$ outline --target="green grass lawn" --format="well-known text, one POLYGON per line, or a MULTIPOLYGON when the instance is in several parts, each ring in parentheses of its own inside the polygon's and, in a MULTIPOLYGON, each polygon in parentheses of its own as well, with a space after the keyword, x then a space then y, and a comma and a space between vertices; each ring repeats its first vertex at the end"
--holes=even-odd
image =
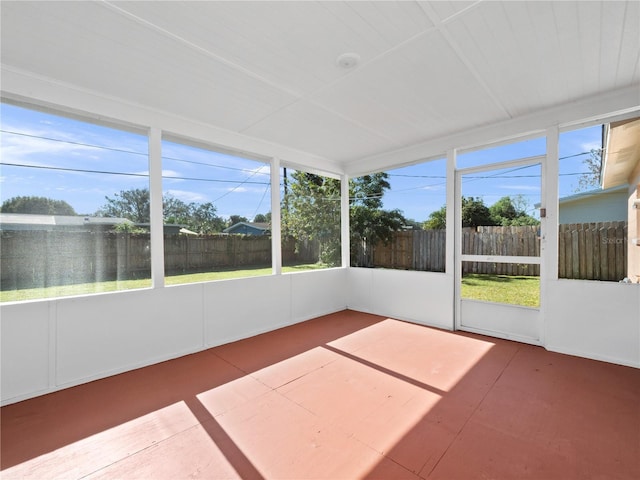
MULTIPOLYGON (((539 277, 513 276, 477 274, 468 274, 462 278, 462 298, 535 307, 539 306, 539 277)), ((142 279, 69 285, 40 288, 4 291, 0 292, 0 302, 21 301, 126 290, 151 287, 151 279, 142 279)), ((262 268, 198 273, 168 276, 165 280, 166 285, 173 285, 259 276, 271 274, 272 268, 262 268)), ((283 267, 283 273, 322 269, 327 265, 317 264, 305 264, 301 265, 283 267)))
MULTIPOLYGON (((59 297, 136 289, 151 287, 151 279, 112 281, 94 283, 78 284, 27 289, 0 291, 0 303, 4 302, 21 301, 59 297)), ((272 267, 260 268, 199 273, 169 276, 165 278, 165 285, 174 285, 191 283, 268 275, 272 274, 272 267)), ((328 267, 322 264, 302 264, 293 266, 283 266, 282 271, 286 273, 323 269, 328 267)))
POLYGON ((539 277, 480 274, 468 274, 463 276, 462 280, 461 293, 462 298, 469 299, 518 305, 532 307, 539 307, 540 303, 540 281, 539 277))

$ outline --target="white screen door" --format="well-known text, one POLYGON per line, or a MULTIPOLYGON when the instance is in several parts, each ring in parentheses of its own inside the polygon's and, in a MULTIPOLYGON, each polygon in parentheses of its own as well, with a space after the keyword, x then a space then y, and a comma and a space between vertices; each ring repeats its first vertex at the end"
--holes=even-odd
POLYGON ((540 156, 456 170, 455 184, 456 192, 456 328, 462 330, 539 345, 541 336, 540 291, 540 221, 537 208, 541 202, 542 186, 542 167, 545 157, 540 156))

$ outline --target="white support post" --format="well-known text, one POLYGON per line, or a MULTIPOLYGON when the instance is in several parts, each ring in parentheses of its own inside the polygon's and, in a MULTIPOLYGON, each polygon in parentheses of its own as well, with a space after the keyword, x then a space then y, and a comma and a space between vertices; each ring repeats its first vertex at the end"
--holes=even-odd
POLYGON ((541 257, 540 270, 540 318, 538 330, 541 344, 545 346, 546 340, 547 306, 548 292, 551 287, 550 282, 558 279, 558 263, 559 247, 558 243, 559 197, 559 128, 555 126, 547 129, 546 136, 547 153, 542 165, 541 217, 540 234, 540 252, 541 257))
POLYGON ((455 244, 457 226, 455 222, 456 215, 456 204, 455 199, 459 192, 456 192, 455 179, 456 163, 457 154, 455 149, 447 151, 446 182, 446 235, 445 272, 449 274, 453 273, 454 269, 456 254, 455 244))
POLYGON ((163 217, 162 194, 162 155, 161 151, 162 139, 162 131, 158 128, 153 127, 149 129, 148 139, 149 145, 149 180, 150 202, 150 224, 151 266, 152 288, 164 288, 164 234, 163 217))
POLYGON ((456 268, 457 260, 461 254, 460 228, 461 224, 460 220, 461 216, 459 211, 461 207, 460 192, 460 186, 456 181, 456 175, 457 153, 455 149, 447 150, 446 185, 446 222, 445 273, 453 283, 453 304, 451 305, 453 314, 452 330, 459 328, 459 305, 461 274, 460 268, 456 268))
POLYGON ((349 195, 349 176, 345 174, 340 176, 341 184, 341 251, 342 267, 346 268, 350 266, 350 226, 349 195))
POLYGON ((546 209, 544 218, 541 218, 541 277, 542 281, 558 279, 558 246, 559 194, 559 129, 557 126, 548 129, 546 133, 547 151, 546 161, 542 164, 543 189, 541 197, 542 201, 541 208, 546 209))
POLYGON ((281 217, 280 178, 280 162, 278 157, 273 157, 270 163, 271 201, 271 242, 272 260, 272 271, 274 275, 280 275, 282 272, 282 254, 281 241, 282 237, 281 230, 281 217))

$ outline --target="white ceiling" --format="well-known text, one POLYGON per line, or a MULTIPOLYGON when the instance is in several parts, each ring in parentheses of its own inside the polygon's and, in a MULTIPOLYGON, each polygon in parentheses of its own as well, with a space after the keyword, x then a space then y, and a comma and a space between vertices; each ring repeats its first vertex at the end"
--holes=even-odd
POLYGON ((358 160, 482 126, 504 121, 577 100, 640 84, 640 2, 411 2, 129 2, 55 2, 1 1, 1 59, 3 68, 23 71, 281 145, 347 165, 358 160), (347 71, 336 65, 338 55, 354 51, 362 58, 359 65, 347 71))

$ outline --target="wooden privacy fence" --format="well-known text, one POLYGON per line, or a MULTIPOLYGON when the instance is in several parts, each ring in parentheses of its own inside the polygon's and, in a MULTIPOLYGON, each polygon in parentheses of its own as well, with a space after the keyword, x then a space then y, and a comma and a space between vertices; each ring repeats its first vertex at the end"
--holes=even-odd
POLYGON ((1 286, 2 290, 55 286, 60 285, 141 278, 150 278, 150 247, 148 234, 128 234, 80 232, 42 231, 26 230, 28 231, 3 231, 1 235, 0 252, 1 286))
MULTIPOLYGON (((623 221, 563 225, 559 225, 559 278, 619 281, 626 276, 627 250, 627 224, 623 221)), ((352 266, 357 266, 443 272, 445 261, 445 230, 440 230, 395 232, 390 242, 370 245, 362 240, 352 250, 352 266)), ((540 256, 539 226, 498 227, 493 225, 472 228, 464 228, 462 232, 462 250, 463 254, 482 255, 540 256)), ((474 262, 463 262, 463 273, 537 276, 541 273, 539 265, 474 262)))
POLYGON ((351 253, 351 266, 388 268, 440 272, 445 272, 445 256, 446 234, 445 230, 416 230, 414 231, 406 231, 394 232, 389 243, 379 242, 371 246, 371 242, 363 241, 357 242, 351 253))
MULTIPOLYGON (((150 278, 150 243, 148 234, 101 232, 26 231, 2 231, 0 237, 0 286, 2 290, 7 290, 141 278, 150 278)), ((219 235, 202 236, 165 235, 165 270, 167 274, 190 273, 254 267, 271 267, 271 238, 267 236, 219 235)), ((283 243, 282 255, 284 264, 313 263, 318 260, 318 243, 310 241, 297 243, 292 239, 286 239, 283 243)))
POLYGON ((165 270, 168 274, 195 272, 214 269, 230 269, 248 266, 271 266, 271 240, 269 236, 232 235, 214 235, 200 236, 178 235, 166 235, 164 244, 165 250, 165 270))
MULTIPOLYGON (((461 241, 462 241, 462 254, 479 255, 512 256, 521 256, 534 257, 540 255, 539 226, 481 226, 473 228, 463 228, 461 241)), ((468 273, 507 275, 539 276, 540 272, 539 265, 503 263, 473 262, 462 262, 463 274, 468 273)))
POLYGON ((617 281, 622 280, 626 275, 628 242, 627 241, 627 222, 622 221, 618 222, 608 222, 573 224, 560 225, 559 234, 559 278, 602 280, 617 281))
MULTIPOLYGON (((0 285, 3 290, 150 277, 150 243, 148 234, 127 234, 87 232, 2 231, 0 246, 0 285)), ((559 278, 618 281, 626 277, 627 251, 627 222, 594 223, 559 225, 559 278)), ((267 267, 271 265, 271 239, 267 236, 213 235, 203 236, 165 235, 165 269, 168 274, 201 272, 250 267, 267 267)), ((445 272, 445 230, 395 231, 390 242, 372 245, 363 240, 352 246, 352 266, 445 272)), ((486 255, 537 256, 541 253, 537 226, 518 227, 480 227, 462 229, 462 247, 465 254, 486 255)), ((539 266, 501 263, 463 262, 463 273, 478 273, 539 276, 539 266)), ((282 259, 285 264, 317 262, 319 249, 317 242, 296 242, 293 238, 283 241, 282 259)))

